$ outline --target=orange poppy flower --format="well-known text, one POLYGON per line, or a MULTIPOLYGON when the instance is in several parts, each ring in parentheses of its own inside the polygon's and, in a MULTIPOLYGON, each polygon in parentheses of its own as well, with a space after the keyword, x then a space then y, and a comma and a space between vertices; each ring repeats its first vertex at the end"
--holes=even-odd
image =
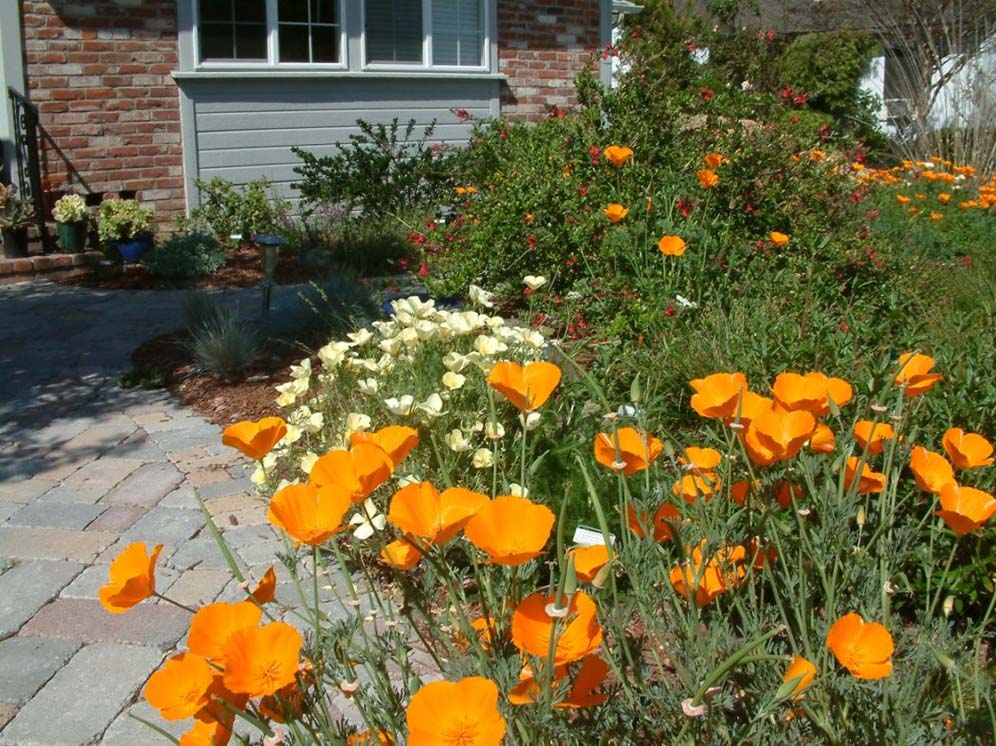
POLYGON ((229 725, 215 720, 207 721, 195 719, 192 728, 182 735, 179 740, 179 746, 227 746, 231 737, 231 729, 229 725))
POLYGON ((736 504, 742 507, 746 505, 746 500, 748 495, 751 491, 751 484, 749 480, 738 480, 730 485, 730 497, 736 504))
POLYGON ((961 536, 978 529, 996 513, 996 502, 991 495, 981 490, 950 483, 941 488, 940 497, 941 509, 934 514, 940 516, 951 529, 961 536))
POLYGON ((825 423, 818 423, 809 443, 809 447, 811 451, 819 453, 832 453, 836 446, 836 439, 832 430, 825 423))
POLYGON ((939 193, 938 196, 938 200, 943 204, 948 204, 951 199, 951 195, 948 193, 939 193))
POLYGON ((716 187, 719 183, 719 178, 713 170, 707 169, 702 169, 697 171, 696 176, 702 189, 710 189, 716 187))
POLYGON ((554 652, 554 665, 566 664, 582 658, 596 651, 601 644, 603 636, 602 628, 597 619, 597 609, 594 601, 582 591, 577 591, 570 599, 566 617, 553 619, 547 613, 547 608, 557 600, 557 592, 549 595, 536 593, 526 597, 515 610, 512 617, 512 642, 520 651, 545 659, 550 655, 551 637, 556 622, 556 638, 554 652))
POLYGON ((489 555, 494 563, 513 566, 521 564, 542 554, 555 521, 555 516, 549 508, 532 502, 525 498, 513 496, 500 496, 481 506, 473 517, 465 525, 465 535, 470 542, 489 555))
POLYGON ((685 253, 687 246, 686 242, 679 236, 665 235, 657 242, 657 246, 660 252, 666 256, 681 256, 685 253))
POLYGON ((805 410, 818 417, 830 414, 830 399, 838 406, 842 406, 850 402, 853 397, 853 390, 849 383, 839 378, 831 378, 820 372, 811 372, 803 375, 796 373, 786 372, 778 375, 772 388, 773 395, 781 406, 789 410, 805 410))
POLYGON ((895 383, 903 387, 905 395, 910 398, 918 397, 927 391, 937 382, 943 380, 943 375, 929 373, 935 362, 932 357, 919 353, 905 353, 900 356, 898 361, 900 369, 895 378, 895 383))
POLYGON ((350 735, 347 739, 347 746, 392 746, 394 743, 393 739, 386 733, 382 731, 375 732, 371 730, 367 730, 362 732, 350 735))
MULTIPOLYGON (((653 536, 656 543, 669 540, 672 534, 671 525, 681 521, 681 513, 677 507, 669 503, 662 503, 653 516, 653 536)), ((651 525, 650 514, 642 510, 638 515, 632 504, 629 504, 627 514, 627 526, 633 533, 641 539, 646 538, 645 528, 651 525)))
POLYGON ((412 697, 406 710, 406 719, 409 731, 408 746, 500 746, 505 735, 506 724, 498 708, 499 689, 494 682, 482 677, 469 677, 455 682, 437 681, 422 686, 412 697))
POLYGON ((878 679, 888 677, 892 670, 891 657, 894 651, 894 645, 890 634, 882 625, 876 622, 865 623, 858 613, 849 613, 836 621, 829 630, 826 643, 838 662, 858 679, 878 679))
POLYGON ((898 194, 896 196, 896 202, 901 206, 907 205, 911 202, 910 198, 904 195, 898 194))
POLYGON ((700 416, 712 418, 732 418, 736 416, 739 402, 743 394, 748 388, 746 377, 741 373, 716 373, 701 379, 695 379, 690 382, 690 386, 694 389, 695 393, 691 398, 691 406, 700 416))
POLYGON ((211 699, 211 688, 215 678, 215 672, 207 660, 197 654, 181 653, 170 658, 163 666, 150 677, 144 691, 144 695, 149 704, 159 710, 161 717, 168 721, 182 720, 192 716, 208 705, 211 699))
POLYGON ((742 564, 746 558, 746 549, 739 545, 721 548, 705 561, 702 550, 707 543, 703 539, 699 545, 692 549, 684 561, 672 568, 669 574, 670 581, 676 592, 700 606, 705 606, 717 597, 737 586, 746 574, 742 564))
POLYGON ((884 423, 874 423, 868 420, 860 420, 855 424, 853 432, 856 442, 869 456, 874 456, 882 453, 887 442, 895 438, 895 430, 891 425, 884 423))
POLYGON ((260 628, 244 628, 231 633, 224 647, 224 684, 231 692, 248 694, 252 698, 271 695, 295 681, 299 666, 302 641, 300 633, 292 626, 283 622, 272 622, 260 628))
POLYGON ((816 430, 816 420, 810 412, 802 410, 794 411, 787 411, 775 406, 755 416, 750 422, 742 438, 749 457, 754 464, 766 466, 779 461, 794 458, 816 430))
POLYGON ((380 447, 371 442, 360 442, 348 450, 332 450, 320 457, 313 466, 309 476, 310 482, 317 488, 333 487, 339 492, 345 492, 353 504, 361 502, 390 477, 394 469, 394 464, 389 454, 380 447))
POLYGON ((261 605, 270 602, 274 599, 276 587, 276 574, 273 566, 271 565, 255 588, 250 593, 254 600, 261 605))
POLYGON ((247 456, 256 460, 261 460, 283 438, 287 431, 286 423, 280 417, 266 417, 257 422, 249 421, 243 421, 226 427, 223 432, 222 441, 224 445, 238 449, 247 456))
POLYGON ((191 621, 187 646, 190 651, 210 660, 217 660, 223 658, 225 645, 232 634, 241 629, 258 627, 263 611, 251 600, 236 603, 217 602, 201 607, 195 614, 191 621))
POLYGON ((531 412, 541 407, 548 399, 561 380, 561 370, 557 365, 543 361, 529 363, 523 367, 514 362, 505 361, 495 364, 487 378, 489 385, 503 395, 521 412, 531 412))
POLYGON ((610 558, 608 548, 602 544, 597 545, 585 546, 573 548, 567 553, 568 559, 573 559, 576 577, 582 582, 591 583, 600 570, 607 564, 610 558))
POLYGON ((686 503, 691 504, 700 497, 705 500, 709 500, 721 489, 722 481, 717 474, 710 472, 703 472, 686 475, 672 485, 672 494, 683 499, 686 503))
POLYGON ((275 694, 263 697, 259 703, 260 714, 279 723, 285 723, 289 720, 299 719, 304 712, 305 700, 305 693, 299 682, 296 681, 278 690, 275 694))
POLYGON ((404 459, 419 442, 419 435, 415 429, 405 426, 391 425, 372 433, 364 431, 352 433, 350 437, 351 446, 366 442, 379 446, 390 458, 395 467, 401 463, 404 459))
POLYGON ((769 238, 771 242, 777 249, 785 246, 790 242, 790 236, 786 234, 776 231, 771 231, 769 234, 769 238))
MULTIPOLYGON (((885 474, 872 471, 868 464, 864 463, 861 468, 861 472, 858 478, 858 486, 857 490, 859 494, 865 494, 882 492, 887 484, 885 474)), ((852 455, 847 460, 845 466, 845 488, 850 490, 856 476, 860 458, 852 455)))
POLYGON ((663 442, 649 434, 644 434, 632 427, 623 427, 612 433, 599 433, 594 440, 594 457, 598 463, 615 471, 621 471, 627 476, 646 469, 653 464, 663 451, 663 442))
POLYGON ((611 203, 603 210, 603 214, 614 224, 620 222, 627 216, 629 211, 623 205, 616 203, 611 203))
MULTIPOLYGON (((770 410, 776 403, 772 398, 764 397, 749 390, 744 392, 739 403, 739 420, 743 427, 747 427, 754 419, 770 410)), ((737 417, 730 417, 723 420, 728 424, 733 423, 737 417)))
POLYGON ((100 602, 104 609, 111 613, 123 613, 155 593, 155 566, 163 545, 157 545, 149 556, 144 542, 134 542, 124 549, 112 562, 109 569, 109 582, 99 589, 98 594, 100 602))
MULTIPOLYGON (((608 672, 608 664, 596 655, 589 655, 584 658, 575 675, 573 684, 565 699, 554 704, 554 708, 585 708, 595 706, 606 701, 609 695, 593 693, 596 689, 603 684, 608 672)), ((535 674, 530 666, 524 666, 520 674, 520 681, 508 694, 509 703, 516 705, 524 705, 533 703, 539 698, 540 688, 535 679, 535 674)), ((568 665, 556 666, 552 686, 557 690, 568 675, 568 665)))
POLYGON ((991 465, 994 463, 993 453, 994 447, 990 442, 980 435, 966 432, 959 428, 949 428, 943 436, 943 445, 954 466, 959 469, 968 469, 991 465))
POLYGON ((351 504, 349 493, 331 486, 318 488, 312 483, 287 485, 272 496, 268 512, 268 519, 274 525, 282 529, 296 541, 315 546, 322 544, 342 527, 343 518, 351 504))
POLYGON ((381 552, 381 560, 395 569, 402 571, 410 570, 419 562, 423 555, 422 551, 411 542, 405 539, 401 539, 385 545, 381 552))
POLYGON ((787 696, 792 696, 794 700, 802 699, 803 692, 810 687, 817 673, 817 669, 815 665, 804 657, 799 656, 795 656, 791 659, 782 679, 784 683, 795 681, 794 686, 787 696))
POLYGON ((437 545, 441 545, 453 538, 479 509, 490 501, 487 496, 462 488, 450 488, 441 493, 429 482, 407 485, 392 496, 387 520, 404 532, 437 545))
POLYGON ((911 453, 910 468, 913 473, 917 486, 921 489, 936 495, 940 493, 945 485, 955 482, 953 467, 944 457, 921 446, 915 446, 911 453))
POLYGON ((720 452, 712 448, 686 447, 682 455, 677 458, 677 462, 694 473, 703 473, 713 471, 720 463, 722 458, 720 452))
POLYGON ((611 145, 603 149, 603 156, 617 168, 619 168, 631 159, 633 155, 632 149, 623 146, 611 145))
POLYGON ((805 493, 802 486, 783 480, 778 483, 775 492, 775 500, 782 509, 787 509, 804 497, 805 493))
POLYGON ((716 169, 726 161, 723 155, 717 152, 712 152, 707 154, 703 157, 703 161, 708 169, 716 169))

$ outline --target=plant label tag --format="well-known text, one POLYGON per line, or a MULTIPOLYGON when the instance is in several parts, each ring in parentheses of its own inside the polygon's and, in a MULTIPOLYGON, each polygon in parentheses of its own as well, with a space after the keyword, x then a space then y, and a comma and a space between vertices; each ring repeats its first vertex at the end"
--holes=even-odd
MULTIPOLYGON (((576 528, 573 537, 573 543, 586 546, 599 545, 604 545, 603 535, 600 531, 594 528, 579 525, 576 528)), ((609 534, 611 544, 614 545, 616 539, 614 535, 609 534)))

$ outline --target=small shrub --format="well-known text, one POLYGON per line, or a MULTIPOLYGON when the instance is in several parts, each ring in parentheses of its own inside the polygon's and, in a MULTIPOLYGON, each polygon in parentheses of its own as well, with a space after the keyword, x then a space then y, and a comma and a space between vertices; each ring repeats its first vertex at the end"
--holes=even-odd
POLYGON ((138 201, 131 199, 122 200, 118 199, 110 199, 101 203, 99 211, 98 233, 101 242, 108 244, 115 241, 128 241, 140 236, 149 232, 153 215, 153 210, 148 208, 142 208, 138 201))
POLYGON ((291 149, 304 162, 294 170, 303 180, 292 185, 300 194, 308 206, 327 204, 340 206, 347 214, 358 211, 362 217, 380 218, 409 211, 438 201, 447 190, 450 156, 438 153, 429 143, 435 129, 435 123, 425 127, 420 138, 413 137, 417 125, 412 119, 402 130, 396 118, 388 125, 371 123, 361 120, 356 123, 362 133, 350 136, 349 145, 337 144, 338 154, 321 157, 297 147, 291 149))
POLYGON ((210 233, 223 245, 233 244, 232 235, 241 235, 247 239, 254 235, 278 232, 278 228, 286 221, 290 210, 288 201, 272 194, 269 181, 265 179, 253 180, 240 187, 218 176, 207 182, 198 179, 195 183, 200 193, 200 204, 191 210, 190 216, 177 218, 177 229, 183 231, 196 231, 210 233))
POLYGON ((215 318, 206 320, 202 325, 193 329, 188 347, 193 355, 198 369, 225 378, 229 378, 245 370, 255 363, 261 353, 262 347, 260 334, 251 324, 240 318, 237 312, 219 309, 215 318))
POLYGON ((211 323, 218 322, 225 312, 211 296, 204 292, 190 292, 183 299, 181 307, 181 314, 184 329, 191 334, 211 323))
POLYGON ((167 384, 166 374, 161 369, 150 366, 142 366, 133 368, 118 378, 118 386, 125 389, 134 388, 139 388, 143 390, 156 390, 165 388, 167 384))
POLYGON ((144 258, 142 264, 151 275, 159 277, 184 279, 202 277, 223 267, 226 261, 225 256, 218 243, 211 235, 196 232, 187 235, 175 236, 159 246, 144 258))

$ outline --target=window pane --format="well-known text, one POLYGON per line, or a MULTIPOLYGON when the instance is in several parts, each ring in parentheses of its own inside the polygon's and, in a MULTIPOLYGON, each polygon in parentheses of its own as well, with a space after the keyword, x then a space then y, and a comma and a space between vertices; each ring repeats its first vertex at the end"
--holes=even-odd
POLYGON ((338 28, 326 26, 324 27, 314 27, 312 31, 313 57, 312 61, 318 63, 334 63, 339 61, 338 49, 340 37, 338 28))
POLYGON ((200 17, 202 21, 232 21, 232 4, 231 0, 202 0, 200 4, 200 17))
POLYGON ((484 36, 483 31, 483 13, 481 0, 432 0, 432 45, 434 65, 477 66, 482 65, 484 36))
POLYGON ((255 22, 265 24, 267 20, 266 13, 266 4, 265 0, 237 0, 234 3, 236 20, 240 22, 255 22))
POLYGON ((288 26, 280 24, 279 31, 280 57, 281 62, 310 62, 309 49, 309 34, 307 25, 299 25, 288 26))
POLYGON ((249 25, 235 25, 235 58, 242 60, 266 60, 267 56, 266 43, 266 25, 249 25))
POLYGON ((308 0, 281 0, 279 7, 279 22, 308 22, 308 0))
POLYGON ((339 0, 311 0, 312 8, 312 22, 319 23, 335 24, 339 23, 338 14, 339 0))
POLYGON ((214 59, 234 59, 233 37, 231 24, 201 23, 199 28, 201 60, 214 59))
POLYGON ((368 62, 390 63, 395 62, 422 63, 422 13, 421 0, 368 0, 366 4, 366 54, 368 62))

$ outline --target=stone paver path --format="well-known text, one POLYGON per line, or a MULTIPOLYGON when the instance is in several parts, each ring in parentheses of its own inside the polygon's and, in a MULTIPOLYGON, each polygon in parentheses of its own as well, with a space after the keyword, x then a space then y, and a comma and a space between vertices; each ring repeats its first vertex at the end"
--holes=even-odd
MULTIPOLYGON (((157 587, 186 605, 195 605, 241 595, 208 532, 193 495, 196 488, 254 579, 258 578, 282 544, 266 524, 264 502, 252 490, 243 458, 220 444, 220 429, 192 413, 166 393, 118 389, 115 379, 129 368, 129 353, 146 338, 181 327, 182 292, 95 291, 46 283, 0 286, 0 553, 0 746, 77 746, 94 743, 122 746, 167 742, 127 715, 131 712, 165 726, 139 696, 145 681, 186 632, 188 615, 173 606, 147 602, 123 615, 106 614, 96 599, 113 557, 132 540, 163 544, 157 587)), ((225 302, 240 302, 255 311, 260 291, 249 289, 225 294, 225 302)), ((184 724, 167 728, 180 734, 184 724)))

